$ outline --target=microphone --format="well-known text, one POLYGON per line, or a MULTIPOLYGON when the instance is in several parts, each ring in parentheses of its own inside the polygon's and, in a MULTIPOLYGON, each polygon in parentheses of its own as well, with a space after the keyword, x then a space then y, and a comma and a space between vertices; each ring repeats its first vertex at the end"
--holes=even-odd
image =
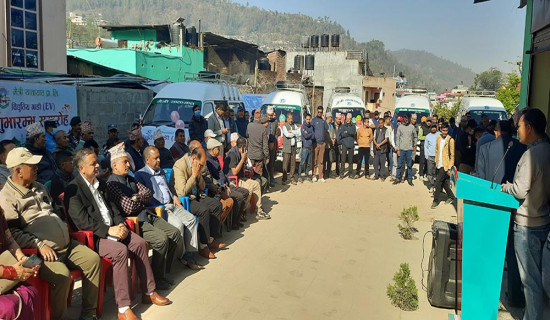
POLYGON ((507 148, 503 156, 503 157, 500 162, 495 171, 491 180, 491 187, 489 188, 493 189, 494 180, 498 171, 504 160, 507 154, 511 148, 514 144, 513 140, 511 140, 508 144, 507 148))

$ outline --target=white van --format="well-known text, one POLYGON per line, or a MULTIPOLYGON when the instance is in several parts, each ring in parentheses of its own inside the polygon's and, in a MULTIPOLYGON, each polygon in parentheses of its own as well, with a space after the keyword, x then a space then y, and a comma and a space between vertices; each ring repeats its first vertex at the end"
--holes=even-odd
POLYGON ((146 110, 142 119, 143 127, 142 132, 144 137, 152 146, 154 133, 158 128, 163 132, 166 142, 166 148, 170 148, 175 141, 175 131, 183 126, 188 140, 188 127, 193 115, 193 107, 198 104, 201 108, 201 114, 207 119, 212 115, 215 110, 216 106, 221 105, 229 107, 235 110, 239 107, 244 107, 244 103, 237 88, 221 81, 215 81, 195 81, 174 83, 167 85, 155 96, 146 110))
POLYGON ((336 113, 340 113, 344 115, 351 113, 354 119, 359 115, 364 118, 366 109, 364 101, 357 95, 353 93, 351 93, 349 88, 343 87, 341 88, 335 88, 333 93, 330 99, 326 112, 328 114, 330 113, 335 120, 336 113))
MULTIPOLYGON (((265 114, 270 106, 274 107, 276 117, 281 127, 281 122, 286 121, 286 116, 290 111, 293 115, 293 120, 296 125, 301 126, 304 120, 304 115, 311 112, 308 98, 303 85, 298 85, 281 82, 277 84, 277 90, 268 94, 264 99, 261 109, 261 113, 265 114)), ((279 139, 278 144, 278 149, 277 160, 282 162, 282 139, 279 139)), ((297 148, 296 156, 297 160, 301 159, 301 148, 297 148)), ((298 146, 301 146, 301 140, 299 139, 298 146)))
POLYGON ((491 97, 467 96, 463 98, 459 107, 459 110, 457 118, 457 123, 460 123, 461 118, 465 116, 468 111, 471 115, 471 119, 473 119, 479 124, 483 115, 488 116, 490 120, 494 120, 498 121, 507 119, 507 113, 502 103, 498 99, 491 97))
POLYGON ((395 109, 394 113, 396 117, 402 116, 403 117, 407 114, 416 114, 419 122, 423 116, 430 117, 432 114, 432 108, 430 100, 428 95, 420 94, 403 95, 396 103, 395 109))

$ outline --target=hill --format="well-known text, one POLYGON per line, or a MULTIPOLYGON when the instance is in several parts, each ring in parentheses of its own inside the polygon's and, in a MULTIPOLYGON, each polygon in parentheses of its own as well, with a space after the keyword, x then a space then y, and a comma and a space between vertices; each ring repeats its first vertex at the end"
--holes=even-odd
MULTIPOLYGON (((453 62, 425 51, 403 49, 396 51, 392 51, 392 55, 402 64, 408 67, 410 75, 416 77, 423 74, 422 78, 415 79, 415 82, 424 79, 431 79, 431 86, 446 89, 451 89, 462 82, 468 86, 473 84, 475 75, 473 71, 453 62)), ((405 74, 408 78, 410 76, 405 74)))
POLYGON ((315 34, 341 34, 340 42, 343 49, 367 50, 372 71, 377 76, 380 72, 391 76, 394 69, 405 73, 411 86, 420 86, 435 90, 444 89, 446 84, 453 82, 453 86, 460 81, 451 81, 434 68, 439 67, 443 70, 453 69, 453 65, 440 64, 436 65, 427 64, 432 71, 425 73, 425 59, 410 59, 406 62, 400 61, 390 51, 385 49, 384 42, 377 40, 360 43, 351 38, 348 30, 326 16, 315 18, 302 14, 283 13, 240 4, 225 0, 202 0, 198 1, 186 0, 67 0, 67 11, 81 14, 90 21, 104 19, 109 24, 127 25, 132 24, 167 24, 174 21, 177 17, 184 17, 186 25, 201 26, 201 30, 205 30, 256 44, 264 51, 276 49, 293 50, 297 48, 301 36, 315 34), (409 66, 409 61, 414 66, 409 66))

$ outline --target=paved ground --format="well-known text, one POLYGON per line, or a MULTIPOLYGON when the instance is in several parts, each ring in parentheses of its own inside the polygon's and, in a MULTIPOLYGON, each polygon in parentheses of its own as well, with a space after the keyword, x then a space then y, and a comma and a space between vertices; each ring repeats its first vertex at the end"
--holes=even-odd
MULTIPOLYGON (((250 218, 244 230, 225 233, 223 239, 229 244, 228 249, 216 254, 218 258, 209 262, 204 270, 195 273, 175 263, 172 275, 179 284, 166 294, 175 302, 167 307, 142 306, 136 298, 134 309, 143 319, 402 319, 448 319, 449 310, 434 308, 429 305, 421 284, 421 262, 423 251, 422 236, 429 230, 434 219, 456 222, 453 206, 441 204, 437 210, 430 210, 431 199, 422 182, 416 180, 413 188, 405 184, 392 186, 389 181, 345 180, 331 179, 325 184, 317 183, 283 187, 279 185, 264 198, 264 206, 273 218, 268 221, 260 221, 250 218), (392 306, 386 295, 386 288, 402 262, 408 262, 419 293, 419 310, 407 313, 392 306), (398 215, 402 209, 414 205, 418 207, 420 221, 416 224, 418 231, 414 240, 403 240, 398 232, 398 215)), ((111 287, 107 293, 104 319, 114 319, 116 314, 113 292, 111 287)), ((424 248, 426 269, 432 236, 427 235, 424 248)), ((75 305, 70 310, 70 318, 77 318, 79 299, 75 298, 75 305)), ((502 312, 498 319, 514 319, 506 312, 502 312)))

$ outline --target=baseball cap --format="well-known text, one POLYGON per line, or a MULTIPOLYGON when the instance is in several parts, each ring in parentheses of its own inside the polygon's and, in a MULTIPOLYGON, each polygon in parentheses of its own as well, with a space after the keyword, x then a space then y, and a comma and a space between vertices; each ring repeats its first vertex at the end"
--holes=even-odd
POLYGON ((78 116, 74 116, 76 117, 71 118, 70 122, 70 126, 74 126, 79 124, 80 122, 81 124, 81 118, 78 116))
POLYGON ((403 117, 402 116, 398 116, 397 119, 398 122, 402 122, 403 121, 403 117))
POLYGON ((50 127, 57 128, 57 121, 53 120, 48 120, 44 121, 44 127, 46 128, 50 127))
POLYGON ((211 129, 207 129, 204 133, 204 137, 206 138, 207 137, 215 138, 216 136, 211 129))
POLYGON ((112 131, 113 130, 118 131, 117 125, 115 124, 112 124, 108 125, 108 131, 112 131))
POLYGON ((207 149, 210 150, 215 148, 218 147, 222 146, 222 143, 215 139, 209 139, 207 143, 207 149))
POLYGON ((9 152, 6 160, 6 164, 7 168, 12 168, 18 166, 22 164, 38 164, 41 160, 43 156, 33 155, 27 148, 21 147, 17 147, 19 148, 15 148, 9 152))

